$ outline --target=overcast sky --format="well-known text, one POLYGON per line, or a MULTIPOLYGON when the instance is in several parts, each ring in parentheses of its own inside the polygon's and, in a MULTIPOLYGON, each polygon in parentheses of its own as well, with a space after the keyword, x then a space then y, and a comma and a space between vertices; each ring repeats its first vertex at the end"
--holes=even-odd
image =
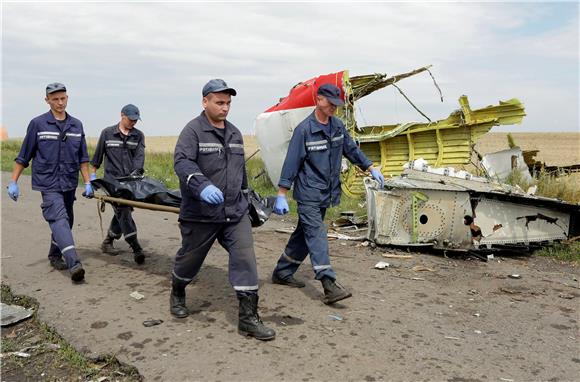
MULTIPOLYGON (((30 119, 48 110, 44 97, 44 87, 52 81, 64 82, 69 91, 68 112, 83 121, 87 136, 98 136, 101 129, 118 122, 121 107, 130 102, 140 107, 143 121, 138 125, 147 135, 177 135, 186 123, 201 111, 201 88, 210 78, 222 78, 237 89, 229 119, 245 133, 252 133, 254 118, 287 93, 296 83, 318 75, 349 69, 351 76, 378 72, 396 74, 430 64, 445 97, 442 104, 427 72, 398 84, 418 107, 433 119, 444 118, 458 107, 457 98, 463 94, 468 95, 473 109, 516 97, 525 103, 527 116, 521 125, 492 131, 579 131, 579 6, 577 1, 558 3, 337 3, 143 3, 11 3, 2 1, 2 122, 11 137, 23 136, 30 119)), ((392 87, 372 94, 359 103, 357 118, 361 124, 393 123, 423 120, 392 87)))

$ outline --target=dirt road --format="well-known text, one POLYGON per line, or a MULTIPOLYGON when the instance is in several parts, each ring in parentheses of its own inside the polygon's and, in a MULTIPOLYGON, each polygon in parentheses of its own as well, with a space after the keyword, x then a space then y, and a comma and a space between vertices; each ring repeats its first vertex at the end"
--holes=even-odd
MULTIPOLYGON (((2 280, 10 285, 15 293, 33 296, 41 303, 40 316, 76 347, 88 353, 115 353, 121 361, 136 366, 147 381, 259 381, 281 380, 294 381, 341 380, 533 381, 537 380, 564 381, 580 380, 579 309, 579 269, 541 258, 497 258, 489 263, 416 254, 410 259, 385 259, 380 255, 385 252, 343 241, 331 241, 332 261, 342 283, 353 291, 353 298, 333 307, 320 303, 321 287, 313 278, 309 263, 304 264, 297 276, 307 282, 307 288, 298 290, 270 284, 270 273, 287 239, 287 235, 274 232, 275 228, 292 224, 278 218, 271 220, 254 234, 261 284, 261 317, 279 333, 275 341, 263 343, 239 336, 236 331, 237 301, 227 281, 226 253, 219 247, 214 246, 197 281, 187 289, 187 305, 194 313, 185 320, 173 319, 168 311, 169 272, 180 241, 176 215, 137 210, 135 217, 148 258, 143 266, 134 265, 128 245, 120 244, 125 251, 117 257, 102 255, 98 249, 101 238, 96 203, 80 197, 75 206, 75 240, 87 272, 85 284, 73 286, 66 273, 53 270, 46 259, 49 243, 49 230, 41 215, 39 193, 30 190, 30 178, 23 176, 20 183, 22 194, 17 204, 8 199, 2 189, 2 280), (162 325, 144 328, 142 321, 161 318, 162 325), (384 270, 374 270, 374 265, 383 259, 392 265, 384 270), (143 300, 136 300, 129 295, 136 290, 144 295, 143 300), (513 273, 521 274, 520 280, 506 277, 513 273), (432 270, 412 271, 418 265, 432 270)), ((112 214, 109 206, 103 217, 104 230, 112 214)), ((3 183, 7 184, 8 174, 2 173, 3 183)))

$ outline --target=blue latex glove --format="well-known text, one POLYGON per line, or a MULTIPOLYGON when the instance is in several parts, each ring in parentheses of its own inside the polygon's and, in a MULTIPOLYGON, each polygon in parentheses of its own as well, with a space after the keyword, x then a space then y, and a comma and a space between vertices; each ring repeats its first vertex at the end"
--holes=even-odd
POLYGON ((383 188, 384 186, 384 177, 380 170, 373 167, 371 167, 370 171, 373 178, 380 183, 380 187, 383 188))
POLYGON ((213 185, 210 184, 203 189, 200 194, 201 199, 205 202, 211 204, 220 204, 224 202, 224 199, 222 191, 218 188, 213 185))
POLYGON ((273 210, 274 213, 279 215, 283 215, 289 212, 289 207, 286 196, 280 195, 278 196, 277 196, 273 210))
POLYGON ((94 197, 94 192, 91 183, 86 183, 85 186, 85 190, 82 194, 82 196, 89 199, 94 197))
POLYGON ((17 201, 17 200, 19 196, 19 188, 16 182, 15 181, 11 181, 7 187, 7 191, 9 196, 13 201, 17 201))
POLYGON ((90 181, 96 180, 97 178, 96 173, 91 173, 90 176, 90 181))

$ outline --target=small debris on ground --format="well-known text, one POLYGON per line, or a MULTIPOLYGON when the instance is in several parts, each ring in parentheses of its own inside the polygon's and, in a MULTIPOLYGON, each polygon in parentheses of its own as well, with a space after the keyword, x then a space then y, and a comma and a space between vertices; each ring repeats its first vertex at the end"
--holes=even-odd
POLYGON ((564 299, 572 299, 576 296, 566 293, 561 293, 557 296, 564 299))
POLYGON ((521 279, 521 275, 517 274, 511 274, 507 276, 510 278, 515 279, 521 279))
POLYGON ((17 305, 10 305, 2 303, 0 305, 1 327, 11 325, 26 319, 32 316, 34 312, 32 309, 27 309, 21 306, 17 305))
POLYGON ((422 271, 434 272, 434 270, 428 267, 420 265, 416 265, 418 266, 415 266, 411 269, 415 272, 424 272, 422 271))
POLYGON ((144 295, 136 291, 135 291, 130 294, 131 297, 137 300, 140 300, 144 298, 144 295))
POLYGON ((374 268, 379 269, 385 269, 391 266, 390 265, 390 264, 386 262, 380 261, 376 264, 375 264, 374 268))
POLYGON ((150 327, 158 325, 164 322, 160 319, 149 319, 151 320, 147 320, 142 323, 144 327, 150 327))
POLYGON ((342 321, 343 319, 343 318, 337 315, 328 315, 329 318, 334 321, 342 321))
POLYGON ((414 257, 411 255, 403 255, 386 253, 381 255, 383 256, 382 257, 388 258, 403 259, 409 259, 414 257))

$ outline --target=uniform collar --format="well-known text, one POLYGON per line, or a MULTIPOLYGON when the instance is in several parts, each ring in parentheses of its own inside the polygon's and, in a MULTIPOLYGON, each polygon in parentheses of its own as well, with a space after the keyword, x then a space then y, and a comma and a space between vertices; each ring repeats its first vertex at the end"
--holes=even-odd
MULTIPOLYGON (((210 123, 206 116, 204 111, 202 111, 200 115, 200 116, 202 120, 202 127, 203 131, 208 132, 213 131, 217 128, 210 123)), ((225 131, 229 130, 231 129, 226 129, 229 123, 226 119, 226 121, 224 121, 225 125, 225 131)))
POLYGON ((127 137, 132 135, 136 135, 137 133, 134 128, 130 130, 129 131, 127 135, 123 134, 120 129, 119 124, 118 122, 115 126, 115 134, 117 134, 121 136, 127 136, 127 137))
MULTIPOLYGON (((311 133, 316 133, 322 131, 324 132, 324 126, 326 125, 321 124, 316 118, 314 110, 309 116, 310 120, 310 127, 311 133)), ((329 119, 329 124, 332 129, 333 122, 332 124, 332 115, 329 119)))
MULTIPOLYGON (((58 121, 56 119, 50 110, 45 114, 45 118, 47 122, 48 123, 53 124, 57 124, 58 121)), ((71 125, 74 124, 70 115, 66 112, 65 113, 65 120, 67 125, 71 125)))

